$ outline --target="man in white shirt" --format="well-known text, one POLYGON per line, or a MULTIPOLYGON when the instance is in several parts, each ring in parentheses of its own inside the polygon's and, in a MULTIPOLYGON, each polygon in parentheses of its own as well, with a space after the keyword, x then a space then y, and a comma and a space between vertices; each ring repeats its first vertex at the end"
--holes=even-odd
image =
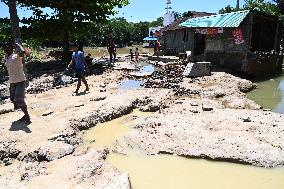
POLYGON ((30 115, 29 115, 25 101, 26 76, 25 75, 24 71, 23 58, 26 53, 24 48, 20 45, 16 43, 16 46, 18 53, 14 53, 13 51, 14 49, 12 44, 7 42, 4 46, 4 50, 6 54, 6 59, 5 64, 7 68, 9 76, 10 88, 10 98, 14 105, 15 110, 20 109, 24 112, 24 116, 18 121, 23 121, 30 125, 31 122, 30 115))

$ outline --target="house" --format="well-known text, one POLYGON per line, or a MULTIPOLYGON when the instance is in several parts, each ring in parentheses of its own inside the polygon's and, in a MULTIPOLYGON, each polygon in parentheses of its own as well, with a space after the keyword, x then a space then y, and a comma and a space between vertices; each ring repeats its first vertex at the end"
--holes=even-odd
MULTIPOLYGON (((206 61, 210 62, 215 66, 230 71, 256 75, 263 74, 269 74, 282 71, 283 56, 280 51, 281 31, 282 26, 278 18, 274 16, 255 11, 240 11, 230 13, 191 18, 179 24, 173 32, 176 33, 171 35, 180 35, 183 31, 184 35, 181 41, 178 42, 168 43, 168 39, 165 39, 165 52, 168 53, 167 49, 171 49, 169 53, 176 53, 188 51, 192 51, 192 61, 206 61), (174 49, 178 47, 179 48, 183 47, 183 49, 174 49), (179 46, 175 45, 180 42, 179 46)), ((164 34, 169 36, 168 31, 165 31, 164 34)))
POLYGON ((162 49, 166 56, 167 55, 176 55, 180 53, 184 53, 184 52, 189 50, 190 52, 194 47, 194 41, 191 40, 194 36, 194 31, 186 27, 179 25, 182 23, 191 18, 193 18, 207 16, 213 15, 213 13, 212 13, 190 11, 188 13, 174 22, 170 25, 166 27, 161 30, 162 35, 161 38, 162 49))

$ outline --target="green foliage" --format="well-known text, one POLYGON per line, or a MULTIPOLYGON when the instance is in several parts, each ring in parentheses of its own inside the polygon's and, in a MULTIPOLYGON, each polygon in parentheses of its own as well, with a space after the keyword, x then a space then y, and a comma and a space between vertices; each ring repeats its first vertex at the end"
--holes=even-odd
POLYGON ((232 6, 229 5, 227 6, 224 8, 223 8, 220 10, 219 11, 220 14, 229 13, 238 11, 237 8, 232 7, 232 6))
MULTIPOLYGON (((21 22, 27 26, 22 28, 22 35, 24 39, 44 42, 57 41, 57 45, 61 45, 69 41, 71 36, 76 36, 79 32, 83 33, 91 26, 87 23, 91 23, 98 24, 106 23, 108 16, 115 14, 114 7, 121 7, 128 4, 128 0, 86 0, 80 1, 76 0, 47 0, 43 1, 25 0, 19 0, 17 1, 22 7, 27 7, 33 11, 33 16, 29 18, 24 18, 21 22), (42 8, 49 8, 52 10, 49 14, 43 12, 42 8)), ((7 0, 0 0, 0 1, 5 2, 7 0)))
MULTIPOLYGON (((273 0, 273 2, 265 0, 245 0, 245 5, 238 10, 255 10, 269 14, 279 16, 280 14, 279 4, 281 0, 273 0)), ((232 7, 229 5, 220 10, 219 13, 225 13, 236 12, 238 8, 232 7)))
POLYGON ((106 45, 108 40, 111 36, 115 41, 117 45, 122 46, 128 45, 132 43, 138 43, 142 42, 144 37, 149 35, 148 34, 148 30, 150 26, 150 22, 141 22, 135 23, 129 22, 124 18, 112 18, 114 19, 110 19, 107 23, 99 24, 92 23, 88 23, 88 30, 87 30, 82 33, 80 33, 76 32, 75 38, 79 39, 88 45, 102 46, 106 45))
POLYGON ((245 4, 243 8, 247 10, 255 10, 269 14, 274 15, 279 15, 280 13, 276 4, 268 1, 262 0, 245 0, 245 4))
POLYGON ((5 18, 0 18, 0 42, 3 42, 12 40, 12 31, 10 25, 9 19, 5 18))
POLYGON ((174 11, 173 12, 174 16, 175 20, 176 20, 182 17, 182 14, 178 12, 174 11))
POLYGON ((163 21, 164 21, 163 17, 159 17, 158 19, 157 17, 157 20, 150 23, 150 27, 162 26, 163 25, 163 21))

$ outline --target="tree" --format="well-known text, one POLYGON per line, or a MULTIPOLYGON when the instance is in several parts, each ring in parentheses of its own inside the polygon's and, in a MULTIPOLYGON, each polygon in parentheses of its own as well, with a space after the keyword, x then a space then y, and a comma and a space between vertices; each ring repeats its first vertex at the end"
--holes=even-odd
POLYGON ((182 14, 178 12, 174 11, 173 12, 175 21, 176 20, 177 20, 182 17, 182 14))
POLYGON ((163 17, 159 17, 158 19, 157 17, 157 20, 150 23, 150 27, 162 26, 163 25, 163 21, 164 21, 163 17))
POLYGON ((262 0, 245 0, 245 2, 244 9, 249 10, 255 10, 269 14, 274 15, 280 16, 279 15, 279 11, 276 4, 268 1, 262 0))
POLYGON ((239 7, 239 9, 232 7, 229 5, 227 6, 224 8, 223 8, 220 10, 219 11, 220 14, 228 13, 235 12, 241 9, 239 7))
POLYGON ((19 18, 17 12, 17 7, 16 0, 7 0, 9 1, 4 1, 4 3, 6 3, 8 5, 9 9, 10 19, 11 25, 13 36, 15 40, 15 41, 20 42, 21 42, 21 36, 19 24, 19 18))
POLYGON ((241 1, 237 0, 236 10, 239 11, 240 9, 240 2, 241 1))
MULTIPOLYGON (((67 52, 72 34, 76 33, 77 30, 83 31, 89 25, 86 23, 90 22, 98 24, 103 23, 107 21, 108 16, 115 14, 114 7, 121 7, 128 4, 128 0, 86 0, 82 1, 74 0, 47 0, 43 1, 25 0, 18 0, 19 4, 24 7, 27 7, 33 11, 33 16, 29 18, 24 19, 22 23, 29 25, 27 34, 31 36, 35 36, 40 37, 41 40, 47 39, 49 40, 53 38, 55 40, 61 39, 64 44, 64 48, 65 52, 67 52), (54 11, 48 14, 43 12, 41 8, 49 8, 54 11)), ((8 0, 0 0, 5 2, 8 0)), ((12 3, 11 6, 8 7, 12 7, 12 3)))
POLYGON ((10 20, 7 18, 0 18, 0 42, 9 41, 11 41, 13 39, 12 30, 10 24, 10 20))
POLYGON ((262 0, 245 0, 245 2, 244 6, 238 9, 238 7, 236 8, 232 7, 229 5, 224 8, 223 8, 218 12, 221 13, 227 13, 234 12, 240 10, 255 10, 269 14, 279 16, 280 14, 279 8, 278 8, 276 3, 279 2, 281 5, 280 1, 284 1, 282 0, 273 0, 273 2, 262 0))

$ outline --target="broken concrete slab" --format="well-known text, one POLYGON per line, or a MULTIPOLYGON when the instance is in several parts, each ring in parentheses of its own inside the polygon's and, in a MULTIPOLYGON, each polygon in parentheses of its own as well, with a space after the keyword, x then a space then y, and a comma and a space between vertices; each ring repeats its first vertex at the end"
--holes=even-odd
POLYGON ((195 63, 189 63, 186 68, 183 74, 184 76, 189 77, 196 77, 209 76, 211 75, 211 71, 210 67, 211 63, 209 62, 197 62, 195 63))

